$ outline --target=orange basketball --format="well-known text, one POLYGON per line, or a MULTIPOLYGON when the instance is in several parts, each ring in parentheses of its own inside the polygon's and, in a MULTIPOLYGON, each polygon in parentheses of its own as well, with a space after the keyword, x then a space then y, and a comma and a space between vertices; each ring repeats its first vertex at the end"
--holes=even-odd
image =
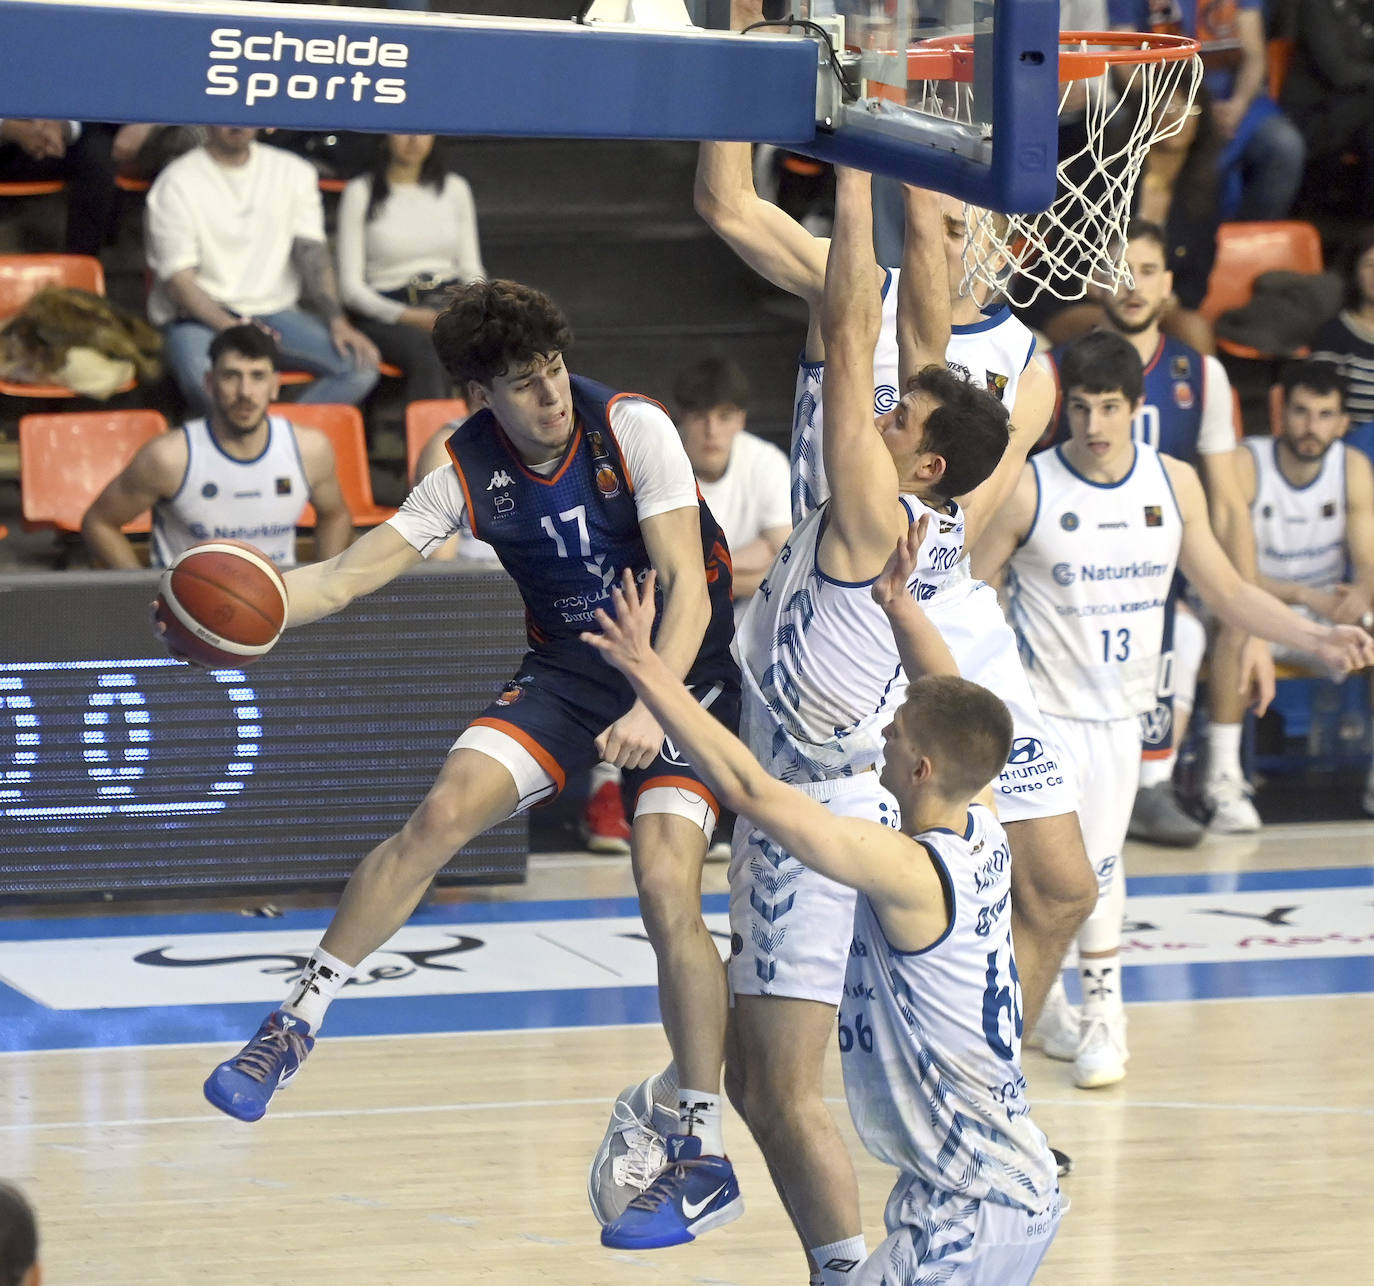
POLYGON ((287 591, 281 576, 269 558, 250 544, 234 540, 217 540, 190 547, 163 574, 155 610, 155 619, 165 627, 164 640, 171 651, 189 661, 217 668, 237 668, 267 653, 283 630, 287 607, 287 591))

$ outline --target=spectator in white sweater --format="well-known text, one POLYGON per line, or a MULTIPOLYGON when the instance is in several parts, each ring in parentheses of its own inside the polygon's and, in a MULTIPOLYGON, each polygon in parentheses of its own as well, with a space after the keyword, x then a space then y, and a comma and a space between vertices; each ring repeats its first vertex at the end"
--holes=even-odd
POLYGON ((385 135, 379 141, 378 157, 372 171, 349 182, 340 199, 336 236, 341 293, 358 326, 377 345, 383 359, 406 372, 405 400, 452 397, 452 383, 434 351, 430 336, 448 288, 484 275, 480 256, 474 202, 468 182, 445 169, 433 135, 385 135))

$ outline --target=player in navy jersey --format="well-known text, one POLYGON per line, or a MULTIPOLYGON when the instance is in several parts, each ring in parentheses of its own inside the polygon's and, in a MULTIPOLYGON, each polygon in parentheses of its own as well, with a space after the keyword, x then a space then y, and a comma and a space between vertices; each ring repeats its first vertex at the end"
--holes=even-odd
MULTIPOLYGON (((1145 371, 1143 403, 1133 422, 1133 439, 1198 469, 1206 491, 1212 526, 1230 561, 1251 584, 1256 578, 1254 543, 1248 511, 1241 490, 1234 404, 1230 383, 1220 362, 1161 330, 1161 321, 1172 300, 1173 276, 1168 269, 1164 231, 1154 224, 1137 218, 1128 225, 1126 259, 1135 284, 1103 299, 1106 328, 1129 340, 1139 355, 1145 371)), ((1143 721, 1143 762, 1131 833, 1136 838, 1183 846, 1199 843, 1204 828, 1180 808, 1170 785, 1177 749, 1185 733, 1206 638, 1203 625, 1181 596, 1182 581, 1178 581, 1167 607, 1158 701, 1143 721)), ((1262 704, 1272 692, 1272 666, 1267 648, 1258 642, 1245 647, 1245 637, 1225 627, 1218 636, 1217 648, 1240 663, 1241 650, 1262 704)), ((1062 405, 1057 408, 1051 442, 1059 445, 1068 439, 1067 415, 1062 405)))
POLYGON ((435 346, 456 382, 478 384, 485 404, 447 442, 453 466, 428 474, 396 515, 337 558, 287 574, 290 626, 313 622, 384 584, 442 545, 467 520, 476 536, 491 543, 524 596, 530 648, 511 682, 459 738, 429 792, 400 833, 375 848, 353 873, 329 929, 288 997, 244 1050, 217 1068, 205 1085, 209 1101, 239 1119, 259 1119, 278 1084, 293 1074, 311 1047, 328 1004, 358 964, 403 925, 436 871, 473 838, 516 812, 557 795, 567 777, 604 758, 621 766, 636 800, 632 857, 645 924, 659 963, 659 1003, 683 1088, 681 1121, 669 1134, 668 1147, 690 1146, 716 1162, 720 1191, 677 1240, 733 1218, 742 1209, 721 1139, 719 1092, 726 1013, 725 971, 699 910, 701 865, 718 810, 713 796, 623 679, 578 638, 624 571, 639 580, 656 573, 661 614, 653 646, 716 719, 733 728, 738 718, 739 677, 729 650, 733 627, 730 560, 724 537, 699 494, 676 427, 658 404, 568 374, 562 354, 573 338, 562 312, 547 296, 514 282, 478 280, 458 290, 435 326, 435 346))

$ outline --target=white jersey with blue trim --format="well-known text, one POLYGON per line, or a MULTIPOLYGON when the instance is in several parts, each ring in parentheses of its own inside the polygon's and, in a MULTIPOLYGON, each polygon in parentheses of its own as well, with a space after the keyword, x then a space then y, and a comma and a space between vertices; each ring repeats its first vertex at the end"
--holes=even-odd
MULTIPOLYGON (((828 506, 822 506, 792 532, 737 627, 735 649, 743 675, 744 711, 740 733, 758 759, 778 780, 819 781, 867 769, 881 757, 882 730, 904 698, 907 683, 889 620, 871 596, 872 579, 850 584, 829 578, 819 567, 819 546, 829 518, 828 506)), ((928 512, 930 526, 908 589, 923 606, 934 608, 953 583, 953 569, 963 557, 964 516, 952 502, 943 510, 930 508, 913 496, 901 497, 913 521, 928 512)))
POLYGON ((1283 476, 1278 463, 1278 438, 1245 439, 1254 460, 1256 483, 1251 515, 1255 538, 1259 575, 1327 590, 1342 581, 1347 558, 1346 527, 1346 446, 1335 441, 1324 455, 1319 473, 1308 486, 1296 487, 1283 476))
POLYGON ((860 892, 839 1017, 839 1037, 845 1088, 856 1132, 870 1153, 940 1191, 1039 1213, 1056 1193, 1056 1166, 1044 1136, 1032 1120, 1021 1064, 1022 1005, 1011 935, 1011 857, 1004 829, 988 809, 972 805, 963 835, 941 829, 919 833, 911 841, 925 846, 946 887, 952 917, 944 936, 921 952, 901 952, 889 943, 871 901, 860 892))
POLYGON ((1027 675, 1041 712, 1069 718, 1105 721, 1134 717, 1154 709, 1166 602, 1178 561, 1184 524, 1161 456, 1149 446, 1137 442, 1131 470, 1117 483, 1094 483, 1082 477, 1067 461, 1061 446, 1031 458, 1038 490, 1036 511, 1031 528, 1008 563, 1009 618, 1017 634, 1027 675))
MULTIPOLYGON (((946 352, 947 365, 954 373, 996 395, 1009 410, 1013 406, 1021 377, 1036 350, 1033 333, 1003 305, 974 323, 954 325, 946 352)), ((824 363, 803 361, 799 364, 791 439, 792 515, 795 526, 831 494, 824 473, 822 450, 823 426, 822 394, 824 363)), ((874 417, 892 411, 900 397, 896 314, 899 271, 892 268, 884 278, 881 323, 874 356, 874 417)))
POLYGON ((194 419, 183 425, 188 451, 187 468, 177 493, 153 506, 150 560, 154 566, 167 567, 189 546, 211 539, 237 539, 252 544, 280 567, 294 567, 296 526, 311 494, 292 425, 285 418, 269 416, 267 445, 256 458, 245 461, 227 455, 219 446, 205 419, 194 419))

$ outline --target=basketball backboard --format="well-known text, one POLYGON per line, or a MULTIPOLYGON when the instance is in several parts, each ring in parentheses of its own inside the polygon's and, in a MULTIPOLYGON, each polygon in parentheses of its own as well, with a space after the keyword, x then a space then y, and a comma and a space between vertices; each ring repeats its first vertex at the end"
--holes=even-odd
POLYGON ((597 138, 741 139, 766 142, 934 187, 997 210, 1042 209, 1055 195, 1058 0, 947 0, 934 6, 906 0, 855 0, 849 13, 835 14, 831 0, 794 0, 806 24, 776 24, 746 36, 694 27, 470 17, 344 7, 167 0, 0 0, 0 116, 251 125, 302 129, 597 138), (921 89, 908 75, 909 41, 944 32, 971 33, 977 57, 967 88, 975 115, 963 124, 922 108, 921 89))

